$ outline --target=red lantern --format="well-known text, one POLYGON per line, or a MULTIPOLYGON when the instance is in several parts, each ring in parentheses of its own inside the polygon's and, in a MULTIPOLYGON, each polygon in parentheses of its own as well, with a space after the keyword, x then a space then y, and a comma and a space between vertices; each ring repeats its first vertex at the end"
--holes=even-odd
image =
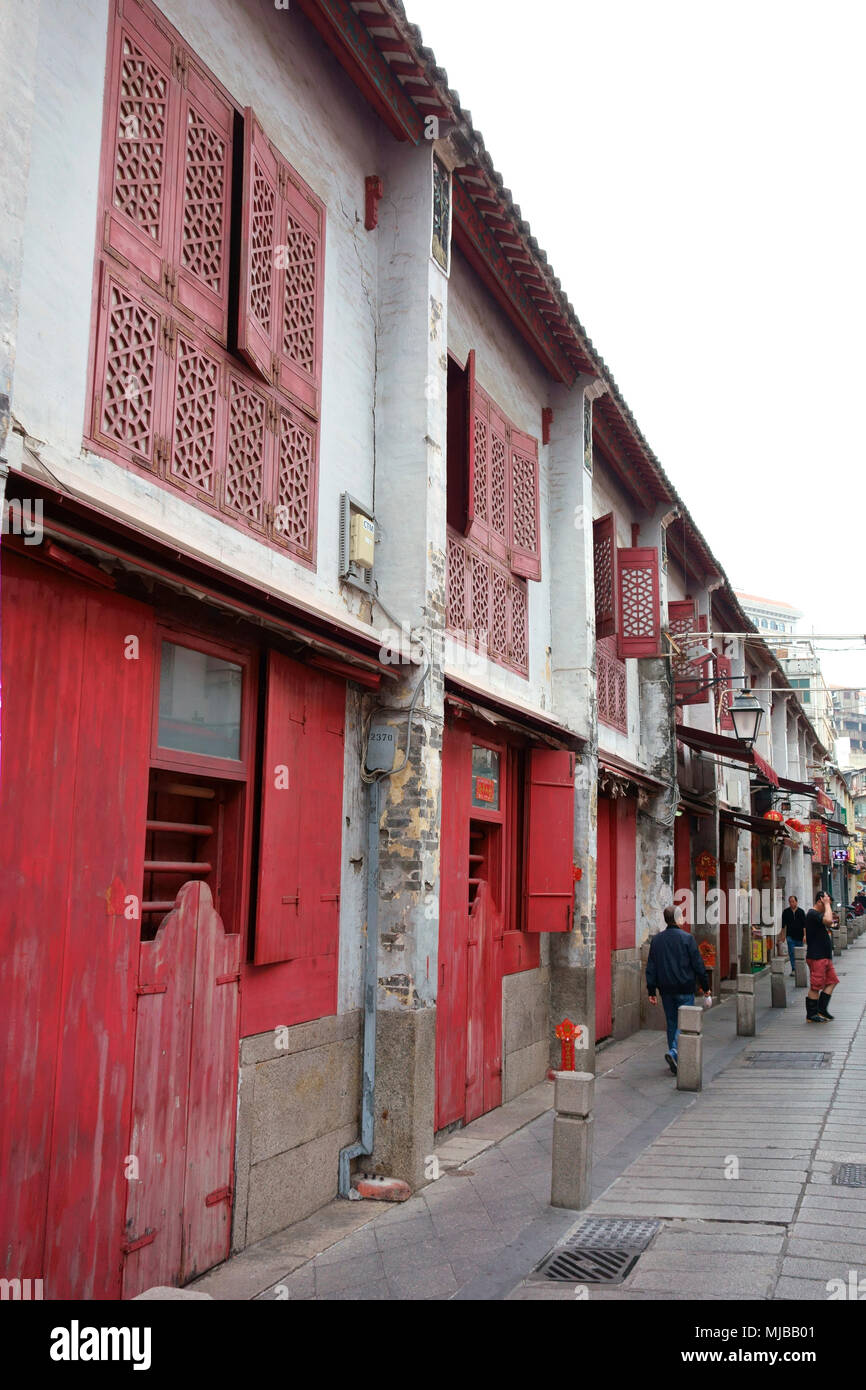
POLYGON ((783 818, 782 813, 776 810, 769 810, 764 813, 764 819, 775 822, 782 822, 783 818))
POLYGON ((796 818, 788 818, 785 823, 788 827, 800 833, 805 832, 809 830, 809 825, 796 818))

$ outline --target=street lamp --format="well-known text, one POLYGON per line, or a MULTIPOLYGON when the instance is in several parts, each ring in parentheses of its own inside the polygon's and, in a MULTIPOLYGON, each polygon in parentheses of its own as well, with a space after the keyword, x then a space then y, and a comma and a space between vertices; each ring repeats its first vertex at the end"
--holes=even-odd
POLYGON ((748 691, 739 691, 730 705, 730 712, 736 738, 748 748, 752 748, 757 738, 764 711, 754 695, 748 691))

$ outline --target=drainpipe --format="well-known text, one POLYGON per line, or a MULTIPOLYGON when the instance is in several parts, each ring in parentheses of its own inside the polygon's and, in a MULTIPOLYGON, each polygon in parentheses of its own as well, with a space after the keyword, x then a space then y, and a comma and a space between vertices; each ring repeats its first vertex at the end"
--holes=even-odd
POLYGON ((350 1193, 350 1165, 352 1158, 372 1154, 374 1133, 374 1100, 376 1048, 378 927, 380 781, 377 777, 368 784, 367 901, 364 982, 363 1078, 362 1083, 360 1140, 342 1149, 339 1156, 339 1170, 338 1191, 340 1196, 348 1197, 350 1193))

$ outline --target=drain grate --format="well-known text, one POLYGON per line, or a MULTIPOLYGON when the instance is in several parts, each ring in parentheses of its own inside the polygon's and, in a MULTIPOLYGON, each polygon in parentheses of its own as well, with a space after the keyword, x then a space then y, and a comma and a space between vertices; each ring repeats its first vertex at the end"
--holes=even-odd
POLYGON ((608 1284, 622 1284, 662 1224, 658 1221, 620 1218, 588 1218, 563 1242, 548 1253, 532 1272, 530 1280, 608 1284))
POLYGON ((818 1069, 829 1065, 833 1056, 833 1052, 769 1051, 753 1051, 743 1054, 742 1064, 753 1068, 818 1069))
POLYGON ((644 1250, 660 1227, 660 1221, 625 1218, 595 1218, 586 1219, 573 1231, 564 1245, 568 1247, 577 1246, 595 1249, 616 1247, 644 1250))
POLYGON ((549 1255, 538 1267, 537 1272, 548 1280, 600 1284, 621 1284, 639 1259, 641 1251, 613 1249, 568 1249, 563 1247, 549 1255))
POLYGON ((835 1185, 857 1188, 866 1188, 866 1164, 841 1163, 835 1166, 833 1171, 832 1182, 835 1185))

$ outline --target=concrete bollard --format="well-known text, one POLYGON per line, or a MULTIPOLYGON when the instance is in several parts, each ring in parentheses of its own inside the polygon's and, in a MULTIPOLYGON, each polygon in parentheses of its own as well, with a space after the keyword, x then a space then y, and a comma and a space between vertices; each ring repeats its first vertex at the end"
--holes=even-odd
POLYGON ((591 1073, 554 1071, 554 1104, 555 1110, 551 1183, 551 1206, 579 1211, 590 1204, 591 1194, 594 1077, 591 1073))
POLYGON ((773 1008, 787 1008, 787 993, 785 975, 785 961, 780 957, 771 959, 771 1004, 773 1008))
POLYGON ((832 932, 833 938, 833 952, 834 956, 841 956, 843 943, 842 944, 843 931, 844 929, 840 927, 834 927, 832 932))
POLYGON ((853 946, 855 938, 853 923, 849 923, 847 926, 847 931, 844 927, 842 930, 847 939, 846 939, 845 943, 848 947, 853 946))
POLYGON ((753 975, 747 975, 740 973, 737 980, 737 998, 736 1002, 737 1016, 737 1036, 754 1036, 756 1031, 756 1018, 755 983, 753 975))
POLYGON ((704 1011, 702 1007, 681 1005, 678 1011, 678 1021, 679 1035, 677 1045, 677 1089, 687 1091, 700 1091, 702 1087, 702 1019, 704 1011))
POLYGON ((806 963, 806 947, 805 945, 795 947, 795 988, 806 988, 808 984, 808 973, 806 963))

